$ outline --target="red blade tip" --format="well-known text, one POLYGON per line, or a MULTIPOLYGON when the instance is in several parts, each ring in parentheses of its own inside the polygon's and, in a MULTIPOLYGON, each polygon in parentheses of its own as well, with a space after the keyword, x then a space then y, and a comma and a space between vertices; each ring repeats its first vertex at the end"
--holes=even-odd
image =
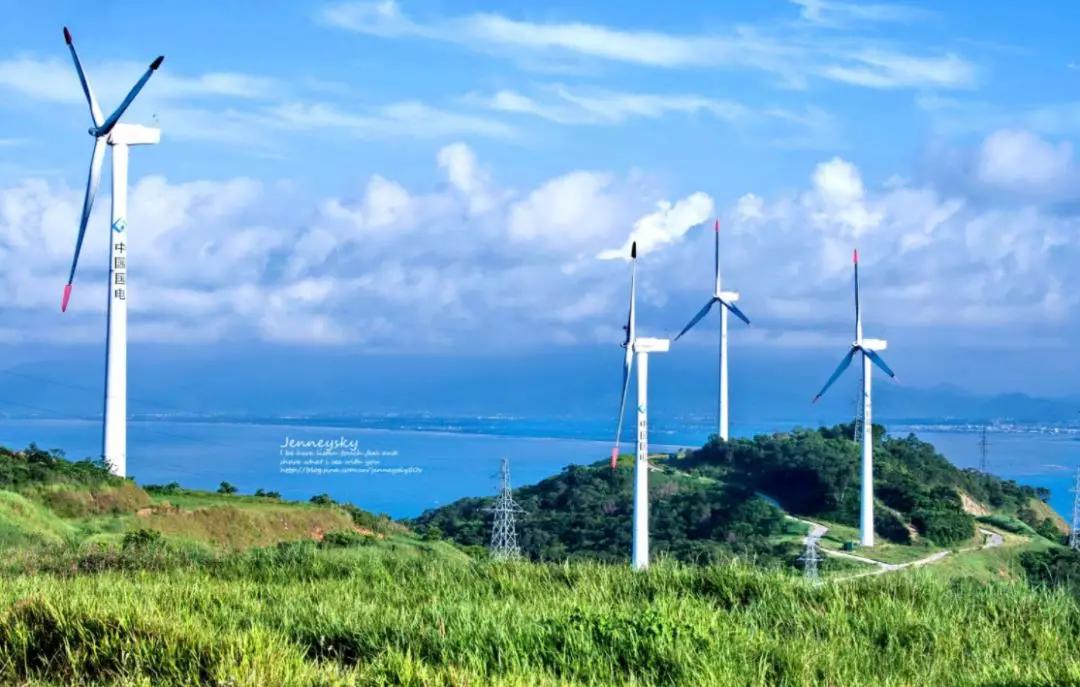
POLYGON ((854 264, 858 264, 858 251, 856 248, 853 252, 853 262, 854 264))
POLYGON ((637 256, 636 241, 632 243, 631 250, 631 258, 635 260, 637 256))
POLYGON ((70 32, 66 26, 62 28, 65 40, 68 45, 72 45, 72 38, 70 32))
POLYGON ((611 455, 611 466, 613 469, 617 466, 618 452, 618 447, 613 447, 611 455))
POLYGON ((69 302, 71 294, 72 286, 71 284, 66 284, 63 291, 62 304, 62 312, 66 312, 69 302))
POLYGON ((714 228, 715 232, 719 233, 719 228, 720 228, 719 224, 719 220, 718 217, 715 221, 714 228))
POLYGON ((164 56, 159 56, 151 63, 150 68, 152 70, 157 70, 163 61, 164 56))

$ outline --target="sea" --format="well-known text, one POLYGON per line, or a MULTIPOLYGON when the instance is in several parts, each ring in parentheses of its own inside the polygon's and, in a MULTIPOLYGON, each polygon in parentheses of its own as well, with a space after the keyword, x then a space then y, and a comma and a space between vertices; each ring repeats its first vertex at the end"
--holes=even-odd
MULTIPOLYGON (((156 417, 132 418, 128 424, 128 473, 141 484, 179 483, 186 487, 214 490, 225 480, 247 494, 259 489, 276 491, 288 499, 307 499, 319 493, 397 518, 411 517, 464 497, 490 495, 497 489, 501 458, 509 459, 513 485, 526 485, 561 472, 566 466, 605 460, 611 452, 610 420, 571 418, 538 419, 506 416, 456 417, 383 415, 346 418, 312 417, 242 418, 156 417)), ((1001 477, 1051 490, 1050 506, 1071 519, 1073 474, 1080 462, 1080 435, 1066 430, 1010 427, 988 431, 986 470, 1001 477)), ((0 418, 0 445, 23 448, 32 442, 45 449, 61 449, 71 460, 101 455, 101 420, 37 418, 0 418)), ((981 429, 943 425, 890 426, 893 435, 917 434, 962 469, 981 466, 981 429)), ((650 429, 653 450, 664 451, 700 446, 709 436, 709 427, 700 417, 657 422, 650 429)), ((742 427, 741 436, 787 430, 792 424, 776 422, 742 427)), ((633 450, 628 441, 622 450, 633 450)))

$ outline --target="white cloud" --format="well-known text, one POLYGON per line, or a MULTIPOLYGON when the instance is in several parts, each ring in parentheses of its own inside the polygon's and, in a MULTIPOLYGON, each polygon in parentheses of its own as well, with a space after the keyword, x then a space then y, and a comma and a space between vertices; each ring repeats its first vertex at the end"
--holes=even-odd
MULTIPOLYGON (((190 76, 173 73, 171 67, 159 69, 139 100, 169 101, 216 97, 250 99, 267 98, 279 87, 273 79, 235 72, 211 72, 190 76)), ((55 59, 42 60, 27 56, 0 60, 0 87, 26 97, 48 102, 85 104, 85 100, 72 62, 55 59)), ((114 62, 87 63, 86 71, 103 110, 107 113, 116 107, 146 69, 146 63, 114 62)))
MULTIPOLYGON (((653 203, 659 192, 638 176, 586 171, 568 172, 520 193, 499 186, 469 146, 457 142, 439 150, 434 163, 447 180, 430 191, 410 189, 395 180, 375 174, 351 196, 325 198, 303 204, 285 187, 244 178, 176 183, 159 176, 142 177, 131 187, 129 289, 132 339, 138 341, 199 341, 259 339, 286 343, 353 344, 373 349, 408 346, 450 345, 495 320, 509 323, 490 336, 491 345, 518 339, 521 330, 513 324, 533 321, 559 325, 541 336, 548 341, 590 340, 596 321, 585 331, 572 331, 576 325, 601 314, 612 298, 612 287, 595 255, 604 247, 624 240, 631 225, 657 255, 661 244, 678 242, 687 225, 686 212, 701 202, 702 194, 667 205, 635 222, 653 203)), ((61 317, 56 310, 73 243, 81 192, 38 180, 0 189, 0 257, 8 267, 0 281, 11 297, 4 313, 23 322, 24 339, 98 340, 104 304, 95 286, 105 278, 108 202, 100 200, 91 221, 70 310, 61 317)))
POLYGON ((614 180, 611 174, 582 171, 577 171, 548 181, 511 206, 509 214, 508 232, 511 239, 519 241, 537 241, 557 249, 576 248, 591 245, 612 235, 620 217, 620 195, 613 189, 614 180))
POLYGON ((866 232, 878 226, 882 216, 869 208, 864 201, 864 189, 861 177, 854 165, 837 157, 831 160, 817 165, 813 174, 814 195, 806 197, 808 205, 812 208, 812 217, 816 226, 838 225, 847 229, 853 238, 857 238, 866 232))
POLYGON ((920 57, 872 49, 868 49, 846 55, 846 64, 832 64, 823 68, 822 74, 828 78, 853 85, 875 88, 911 88, 924 87, 959 88, 972 86, 975 81, 975 69, 969 62, 953 53, 938 57, 920 57))
POLYGON ((792 3, 800 7, 800 15, 803 20, 815 24, 833 27, 841 27, 851 23, 862 22, 869 23, 892 22, 907 22, 927 17, 927 12, 921 9, 903 5, 862 3, 827 0, 791 0, 792 3))
POLYGON ((559 84, 545 89, 553 100, 542 103, 513 90, 502 90, 489 97, 475 96, 468 99, 494 110, 532 115, 563 124, 617 124, 633 118, 657 119, 671 113, 691 115, 703 114, 723 120, 736 121, 750 117, 751 111, 738 103, 690 94, 671 94, 598 91, 580 94, 559 84))
MULTIPOLYGON (((247 179, 177 183, 149 176, 134 184, 131 195, 131 330, 134 340, 204 341, 253 339, 385 349, 450 347, 482 337, 486 347, 615 339, 625 297, 624 265, 596 258, 625 258, 631 241, 639 242, 642 315, 653 331, 678 326, 711 281, 713 199, 702 192, 669 199, 646 177, 602 171, 571 171, 518 192, 501 186, 470 148, 454 143, 435 154, 431 187, 411 187, 378 174, 343 197, 301 200, 280 186, 247 179), (480 193, 488 204, 473 205, 480 193)), ((908 342, 934 327, 934 336, 960 342, 965 336, 1005 343, 1036 327, 1048 340, 1054 332, 1070 333, 1080 291, 1076 249, 1080 219, 1019 199, 988 207, 979 197, 893 177, 887 185, 869 182, 852 161, 833 157, 808 170, 806 187, 786 194, 743 193, 722 209, 724 282, 740 290, 764 345, 813 345, 847 337, 850 324, 850 252, 857 244, 862 254, 865 314, 874 334, 908 342)), ((4 317, 24 339, 100 340, 103 298, 95 287, 105 275, 107 202, 99 202, 89 232, 71 310, 61 318, 57 306, 73 243, 81 190, 30 180, 0 189, 0 286, 5 289, 4 317)))
POLYGON ((446 173, 449 183, 467 199, 470 212, 479 214, 489 209, 494 201, 491 195, 491 182, 487 171, 481 168, 472 149, 460 142, 446 146, 440 150, 437 156, 438 165, 446 173))
POLYGON ((632 243, 637 243, 638 255, 643 256, 665 245, 679 240, 692 228, 707 222, 714 213, 714 203, 711 197, 704 193, 698 192, 674 203, 666 201, 659 203, 656 211, 638 219, 635 223, 630 235, 621 247, 602 251, 598 257, 602 259, 615 259, 628 257, 632 243))
POLYGON ((738 199, 733 212, 735 217, 742 223, 747 223, 757 221, 764 219, 764 200, 759 196, 753 193, 746 193, 738 199))
MULTIPOLYGON (((860 249, 866 318, 881 335, 934 326, 935 336, 984 342, 989 334, 1000 346, 1021 339, 1026 326, 1067 332, 1080 301, 1070 290, 1080 288, 1080 279, 1069 265, 1080 257, 1071 247, 1080 228, 1080 218, 1055 212, 1019 198, 1012 205, 996 197, 994 207, 987 206, 980 195, 966 196, 894 177, 879 187, 868 186, 854 163, 837 158, 816 165, 806 190, 770 198, 750 193, 739 198, 728 213, 736 237, 724 244, 730 269, 740 281, 747 309, 759 311, 754 323, 769 329, 769 321, 834 328, 839 338, 850 322, 850 258, 853 247, 860 249)), ((1060 173, 1059 149, 1050 146, 1042 151, 1046 168, 1060 173)), ((1007 160, 1017 141, 1030 145, 1031 141, 1012 132, 1004 136, 1007 160)), ((991 136, 983 144, 993 150, 1000 144, 991 136)), ((1018 181, 1010 175, 1001 181, 1014 184, 1018 181)), ((967 188, 977 187, 979 180, 973 179, 967 188)))
MULTIPOLYGON (((823 78, 858 86, 882 87, 966 87, 973 81, 973 67, 959 56, 919 57, 900 52, 883 52, 867 44, 865 48, 837 56, 824 40, 800 32, 784 31, 778 26, 736 26, 725 32, 686 34, 620 28, 581 22, 540 22, 515 19, 488 12, 418 21, 408 16, 394 0, 341 2, 321 9, 319 19, 325 24, 358 33, 389 38, 418 38, 453 43, 475 50, 522 56, 565 57, 604 61, 664 69, 729 67, 754 69, 776 76, 784 86, 803 86, 808 78, 823 78)), ((822 20, 839 16, 869 20, 898 19, 906 13, 890 5, 865 6, 820 0, 803 5, 803 18, 822 20)))
POLYGON ((1053 145, 1025 130, 1001 130, 993 133, 984 140, 978 151, 975 163, 975 173, 978 181, 995 189, 1024 193, 1049 194, 1060 190, 1063 186, 1076 184, 1077 178, 1071 143, 1065 142, 1053 145))
POLYGON ((273 126, 293 131, 327 130, 340 132, 360 138, 408 137, 417 138, 437 138, 462 134, 507 138, 516 135, 513 128, 501 122, 488 118, 442 110, 417 101, 404 101, 377 108, 369 113, 355 114, 326 103, 313 103, 293 102, 274 107, 270 112, 271 118, 267 123, 273 126))
MULTIPOLYGON (((231 72, 210 72, 193 75, 176 74, 167 64, 157 72, 133 105, 128 117, 136 121, 155 118, 172 137, 271 148, 282 132, 342 135, 362 139, 405 138, 423 139, 465 135, 509 139, 518 133, 512 126, 493 118, 445 109, 415 100, 402 100, 384 104, 345 108, 337 104, 300 99, 294 86, 287 86, 267 77, 231 72)), ((71 62, 23 56, 0 60, 0 89, 31 100, 80 108, 85 113, 86 103, 71 62)), ((132 62, 88 63, 87 70, 102 108, 107 114, 119 103, 146 67, 132 62)))

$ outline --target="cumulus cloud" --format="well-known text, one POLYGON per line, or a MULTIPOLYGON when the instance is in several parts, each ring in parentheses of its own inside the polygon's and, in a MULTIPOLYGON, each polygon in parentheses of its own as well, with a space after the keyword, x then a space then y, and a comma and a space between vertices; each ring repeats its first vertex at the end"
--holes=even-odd
POLYGON ((975 163, 975 175, 979 182, 996 189, 1021 193, 1051 194, 1076 181, 1077 177, 1071 144, 1067 142, 1052 144, 1028 131, 1008 129, 994 132, 984 140, 977 153, 975 163))
POLYGON ((615 230, 620 214, 620 198, 613 188, 614 177, 606 173, 578 171, 555 178, 541 185, 524 198, 511 206, 508 226, 510 238, 519 241, 534 241, 560 250, 575 249, 585 245, 595 244, 598 238, 611 236, 615 230))
POLYGON ((714 213, 714 200, 705 193, 699 192, 673 203, 662 200, 655 211, 637 220, 631 233, 621 247, 602 251, 598 257, 606 260, 628 257, 632 243, 637 243, 638 254, 643 256, 665 245, 679 240, 692 228, 707 222, 714 213))
MULTIPOLYGON (((523 324, 543 322, 555 325, 545 336, 563 342, 590 339, 602 314, 612 299, 610 271, 594 256, 606 247, 636 238, 647 252, 660 254, 714 208, 712 199, 701 193, 657 204, 660 192, 638 176, 594 171, 572 171, 522 191, 500 187, 470 147, 458 142, 439 149, 433 164, 446 181, 429 189, 411 189, 383 175, 373 175, 355 193, 303 202, 284 185, 244 178, 176 183, 160 176, 142 177, 131 187, 129 245, 131 332, 134 340, 203 341, 253 338, 287 343, 354 344, 375 348, 444 345, 475 335, 476 328, 494 321, 523 324)), ((38 179, 0 189, 0 257, 8 267, 0 278, 11 295, 4 311, 26 323, 22 336, 65 340, 99 340, 104 303, 97 288, 107 273, 108 198, 98 203, 90 225, 71 308, 62 318, 56 310, 73 244, 81 192, 38 179)), ((509 326, 484 336, 517 340, 521 328, 509 326)))
POLYGON ((985 332, 994 331, 995 346, 1022 338, 1017 328, 1068 328, 1078 303, 1078 277, 1069 264, 1080 257, 1073 248, 1080 223, 1075 215, 1019 197, 1008 203, 999 198, 991 206, 966 191, 993 182, 1015 189, 1051 183, 1071 169, 1071 150, 1038 142, 1027 133, 1010 131, 991 134, 979 147, 980 156, 990 150, 989 177, 981 169, 968 186, 945 191, 932 183, 893 178, 878 186, 868 186, 854 162, 836 158, 816 165, 804 190, 769 198, 749 192, 736 200, 727 215, 734 236, 723 244, 733 273, 740 279, 747 308, 765 310, 754 321, 767 328, 766 322, 830 322, 841 333, 850 316, 850 257, 852 248, 860 248, 867 318, 891 330, 935 327, 935 336, 966 336, 985 345, 985 332), (1013 164, 1023 161, 1039 170, 1016 171, 1013 164), (739 267, 743 256, 749 257, 753 268, 739 267))
MULTIPOLYGON (((740 290, 760 344, 811 346, 848 336, 850 321, 850 253, 856 245, 862 254, 865 315, 875 334, 895 339, 898 332, 1005 345, 1033 328, 1048 336, 1072 327, 1080 286, 1075 268, 1080 220, 1068 211, 1021 198, 987 205, 978 195, 896 177, 879 184, 865 178, 855 160, 831 158, 807 169, 804 188, 775 195, 748 190, 720 207, 702 191, 669 199, 648 177, 605 171, 574 170, 521 190, 502 186, 469 146, 451 143, 434 154, 431 185, 409 186, 377 174, 350 193, 319 199, 297 198, 286 186, 244 178, 176 183, 159 176, 140 179, 131 191, 131 330, 134 340, 263 340, 401 350, 453 346, 482 337, 486 346, 615 341, 625 299, 624 259, 633 240, 639 242, 642 321, 653 332, 677 327, 712 282, 712 216, 720 214, 725 285, 740 290)), ((100 202, 93 217, 72 308, 61 318, 57 303, 72 249, 81 191, 30 179, 0 190, 0 260, 4 261, 5 319, 21 339, 100 340, 104 304, 97 287, 105 276, 107 202, 100 202)), ((980 150, 1030 140, 1012 133, 987 137, 980 150)), ((1052 175, 1003 179, 1024 185, 1052 175)), ((1052 145, 1045 152, 1053 166, 1061 149, 1052 145)))
POLYGON ((854 239, 880 224, 881 216, 869 208, 865 202, 863 183, 859 172, 854 165, 840 158, 835 158, 816 166, 813 175, 813 195, 806 198, 811 208, 813 223, 819 227, 835 224, 847 229, 854 239))

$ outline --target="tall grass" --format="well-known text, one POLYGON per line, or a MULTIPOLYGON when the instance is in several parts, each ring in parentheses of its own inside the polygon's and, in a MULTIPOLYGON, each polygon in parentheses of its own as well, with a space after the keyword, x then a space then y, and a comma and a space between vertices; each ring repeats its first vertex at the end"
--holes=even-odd
POLYGON ((92 574, 69 570, 64 574, 7 572, 0 584, 0 682, 46 684, 279 685, 1080 685, 1074 640, 1080 635, 1080 606, 1066 594, 1032 590, 1019 583, 946 583, 916 572, 811 588, 792 576, 740 566, 696 567, 663 562, 644 574, 598 564, 481 563, 452 559, 426 548, 382 545, 333 550, 294 544, 233 554, 206 552, 197 560, 174 551, 156 552, 157 565, 139 564, 136 550, 126 553, 134 562, 92 574))

